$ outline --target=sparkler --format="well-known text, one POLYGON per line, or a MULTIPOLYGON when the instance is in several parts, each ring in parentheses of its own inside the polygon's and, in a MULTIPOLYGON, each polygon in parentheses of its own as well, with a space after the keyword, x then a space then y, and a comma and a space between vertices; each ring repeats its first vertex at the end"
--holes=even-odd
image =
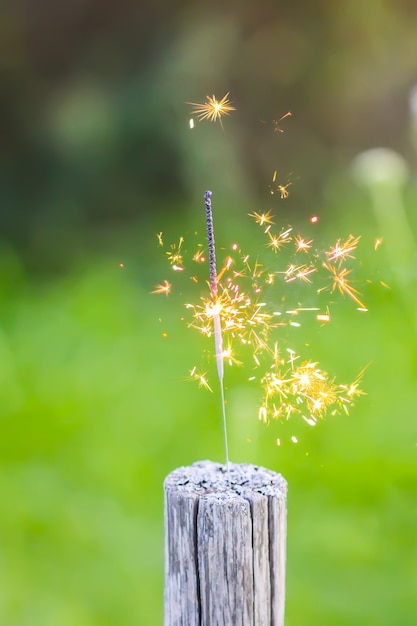
MULTIPOLYGON (((270 210, 249 213, 257 226, 262 229, 266 239, 265 250, 272 258, 269 264, 242 251, 237 243, 231 244, 231 251, 217 273, 211 197, 212 191, 206 191, 204 196, 206 217, 208 252, 206 257, 203 244, 199 242, 193 244, 192 262, 199 266, 209 263, 209 293, 195 302, 186 303, 189 327, 208 337, 214 337, 216 367, 220 390, 223 434, 227 474, 230 485, 228 447, 224 384, 224 365, 242 365, 238 352, 250 352, 252 368, 248 380, 258 382, 263 393, 257 416, 261 421, 286 420, 298 416, 312 427, 328 413, 348 412, 356 397, 363 393, 360 388, 363 370, 350 385, 340 384, 313 360, 303 360, 292 347, 282 351, 281 327, 298 327, 302 324, 303 316, 313 312, 318 323, 328 323, 331 318, 329 305, 303 307, 298 296, 291 301, 289 292, 297 284, 300 289, 314 289, 317 297, 324 292, 344 295, 351 299, 360 311, 367 311, 350 277, 352 272, 351 266, 360 238, 350 235, 345 239, 338 238, 334 244, 323 251, 315 249, 313 239, 294 234, 292 226, 275 227, 276 221, 270 210), (279 343, 274 335, 279 327, 279 343)), ((230 104, 228 92, 221 100, 208 96, 204 104, 190 103, 198 119, 222 123, 222 118, 236 109, 230 104)), ((171 268, 177 275, 186 274, 188 269, 187 252, 182 235, 174 244, 166 246, 161 231, 157 239, 171 268)), ((212 391, 207 375, 195 366, 189 371, 189 379, 196 381, 200 386, 212 391)), ((278 185, 276 169, 272 178, 271 194, 279 192, 282 198, 287 198, 290 182, 278 185)), ((171 282, 165 279, 152 293, 169 295, 172 288, 171 282)), ((199 270, 188 276, 195 283, 199 283, 199 270)), ((280 133, 279 122, 291 114, 290 111, 275 123, 275 131, 280 133)), ((310 223, 317 224, 318 216, 310 216, 310 223)), ((297 438, 292 435, 291 440, 296 444, 297 438)))
MULTIPOLYGON (((261 421, 286 420, 298 416, 312 427, 328 413, 348 412, 357 397, 363 393, 359 387, 363 372, 349 385, 338 383, 313 360, 304 360, 292 349, 282 352, 275 337, 275 330, 286 326, 298 328, 302 323, 303 317, 313 312, 318 323, 325 323, 331 320, 329 305, 324 308, 316 306, 303 307, 298 300, 292 305, 288 289, 297 284, 306 288, 315 288, 317 296, 326 291, 337 292, 350 298, 361 311, 366 310, 358 291, 349 280, 352 270, 347 264, 352 264, 360 238, 349 235, 346 239, 338 238, 334 244, 323 251, 315 249, 313 239, 294 234, 292 226, 275 229, 276 220, 271 211, 248 214, 262 230, 266 238, 266 249, 273 256, 270 264, 254 260, 234 243, 217 273, 211 200, 211 191, 205 193, 209 273, 209 295, 201 297, 198 303, 189 302, 185 306, 191 318, 187 325, 208 337, 214 336, 216 367, 221 393, 223 430, 227 465, 229 461, 228 453, 224 393, 224 363, 240 366, 245 359, 239 360, 239 351, 251 353, 252 370, 249 380, 258 382, 262 391, 258 416, 261 421), (276 294, 282 292, 281 302, 277 305, 276 294), (276 301, 273 309, 268 305, 270 301, 276 301), (288 288, 279 290, 278 282, 288 288)), ((168 246, 165 255, 174 272, 178 262, 186 272, 188 263, 183 257, 184 238, 180 237, 177 243, 168 246)), ((200 386, 212 391, 206 374, 199 374, 194 367, 189 376, 200 386)), ((207 261, 202 243, 197 243, 197 252, 190 256, 192 262, 201 266, 207 261)), ((154 293, 167 293, 172 287, 170 281, 165 281, 154 293)), ((190 279, 198 283, 197 275, 191 274, 190 279)), ((157 240, 163 240, 161 232, 157 240)))
POLYGON ((215 356, 221 396, 222 420, 226 465, 229 485, 230 486, 229 460, 227 430, 224 391, 224 369, 222 339, 221 319, 220 316, 221 306, 218 300, 218 284, 216 264, 215 245, 212 213, 211 198, 212 192, 207 190, 204 197, 205 199, 206 219, 208 248, 209 252, 209 273, 212 304, 212 309, 211 313, 213 318, 215 349, 215 356))

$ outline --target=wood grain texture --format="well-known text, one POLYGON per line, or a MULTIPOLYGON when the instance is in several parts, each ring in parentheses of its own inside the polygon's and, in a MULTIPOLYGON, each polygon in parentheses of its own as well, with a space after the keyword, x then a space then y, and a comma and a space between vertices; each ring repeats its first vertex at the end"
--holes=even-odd
POLYGON ((281 475, 257 466, 230 464, 230 488, 224 466, 207 461, 174 470, 165 480, 165 626, 284 626, 286 526, 286 504, 287 484, 281 475))

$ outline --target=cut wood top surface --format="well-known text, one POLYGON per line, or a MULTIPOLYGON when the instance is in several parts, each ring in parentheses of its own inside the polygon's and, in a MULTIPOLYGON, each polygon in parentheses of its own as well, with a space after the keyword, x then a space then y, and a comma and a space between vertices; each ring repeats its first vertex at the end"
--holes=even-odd
POLYGON ((285 498, 287 491, 287 482, 281 475, 262 467, 249 464, 239 464, 229 463, 230 487, 228 480, 228 474, 225 465, 209 461, 199 461, 190 466, 180 467, 169 474, 165 481, 165 489, 198 495, 204 495, 209 493, 236 494, 243 495, 248 489, 266 495, 285 498))

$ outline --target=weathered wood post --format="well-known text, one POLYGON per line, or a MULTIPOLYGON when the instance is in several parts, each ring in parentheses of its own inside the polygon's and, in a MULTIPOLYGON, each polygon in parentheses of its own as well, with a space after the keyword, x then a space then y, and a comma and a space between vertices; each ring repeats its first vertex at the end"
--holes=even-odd
POLYGON ((282 476, 264 468, 245 464, 230 464, 230 487, 224 465, 205 461, 174 470, 165 480, 165 613, 164 626, 284 626, 284 612, 286 541, 286 506, 287 484, 282 476))

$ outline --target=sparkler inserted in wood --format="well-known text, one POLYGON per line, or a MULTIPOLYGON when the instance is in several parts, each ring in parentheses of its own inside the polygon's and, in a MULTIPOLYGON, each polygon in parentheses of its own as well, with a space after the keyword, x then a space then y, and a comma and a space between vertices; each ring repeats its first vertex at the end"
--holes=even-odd
POLYGON ((230 485, 228 444, 225 406, 224 391, 224 370, 220 308, 218 301, 218 288, 215 249, 214 233, 212 212, 211 199, 212 191, 205 191, 206 222, 207 226, 207 235, 209 255, 209 268, 210 286, 213 305, 213 318, 216 364, 220 387, 222 415, 225 455, 228 480, 230 485))

